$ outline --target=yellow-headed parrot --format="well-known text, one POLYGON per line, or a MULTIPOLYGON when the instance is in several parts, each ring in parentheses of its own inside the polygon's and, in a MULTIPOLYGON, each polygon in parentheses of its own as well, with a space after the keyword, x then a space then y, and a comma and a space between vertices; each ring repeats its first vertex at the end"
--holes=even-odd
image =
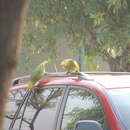
POLYGON ((66 69, 67 73, 74 72, 79 72, 79 65, 76 60, 70 59, 66 59, 62 61, 60 65, 64 67, 66 69))
POLYGON ((31 75, 31 79, 29 83, 28 82, 28 87, 31 88, 35 87, 36 83, 44 76, 45 72, 45 65, 49 63, 50 61, 51 60, 46 60, 44 61, 36 67, 34 71, 33 71, 31 75))

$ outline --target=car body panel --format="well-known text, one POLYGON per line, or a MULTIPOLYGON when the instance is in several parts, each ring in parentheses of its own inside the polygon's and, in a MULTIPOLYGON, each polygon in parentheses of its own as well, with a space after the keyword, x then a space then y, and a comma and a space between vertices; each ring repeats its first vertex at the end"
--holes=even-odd
MULTIPOLYGON (((107 93, 106 94, 107 89, 111 89, 122 88, 122 89, 128 87, 130 88, 130 73, 86 73, 90 76, 89 78, 85 80, 81 78, 77 77, 65 76, 50 76, 45 77, 45 79, 40 81, 38 85, 40 87, 48 86, 53 85, 64 85, 68 86, 68 85, 80 86, 88 88, 92 90, 99 98, 102 105, 107 118, 111 128, 111 130, 122 130, 120 122, 118 119, 118 118, 115 113, 110 100, 109 99, 107 93)), ((26 83, 19 83, 12 87, 11 86, 11 90, 13 90, 23 88, 27 88, 28 86, 28 84, 26 83)), ((26 77, 26 78, 30 79, 27 77, 26 77)))

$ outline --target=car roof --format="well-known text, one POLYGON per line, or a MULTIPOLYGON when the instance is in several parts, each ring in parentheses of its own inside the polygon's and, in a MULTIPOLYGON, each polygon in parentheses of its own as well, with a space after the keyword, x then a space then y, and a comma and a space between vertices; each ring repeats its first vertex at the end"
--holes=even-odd
POLYGON ((113 88, 124 88, 129 87, 130 89, 130 73, 126 72, 119 73, 118 71, 118 73, 114 72, 102 72, 100 73, 89 73, 90 76, 91 74, 91 78, 92 78, 96 81, 103 85, 105 88, 110 88, 108 89, 113 88))
MULTIPOLYGON (((119 72, 118 73, 116 72, 81 72, 83 73, 83 77, 82 74, 80 75, 61 73, 48 73, 44 78, 43 76, 43 80, 40 83, 40 85, 44 85, 59 84, 75 84, 80 85, 80 84, 83 80, 84 84, 86 84, 84 83, 91 81, 89 82, 94 82, 95 84, 95 88, 100 86, 102 86, 104 88, 108 89, 121 88, 125 88, 129 87, 130 89, 130 73, 126 72, 121 72, 123 73, 119 72), (97 83, 98 85, 96 85, 97 83)), ((18 79, 22 79, 29 80, 29 76, 22 76, 24 77, 15 78, 18 79)), ((21 85, 22 88, 25 85, 21 85)))
MULTIPOLYGON (((103 87, 108 89, 119 88, 125 88, 129 87, 130 89, 130 73, 128 72, 83 72, 85 75, 86 76, 85 80, 87 80, 93 82, 97 82, 99 84, 103 87)), ((60 76, 54 76, 55 82, 59 81, 60 82, 64 82, 68 80, 68 81, 72 79, 73 81, 75 77, 75 79, 76 79, 75 75, 74 77, 72 76, 71 78, 71 75, 67 76, 64 77, 64 75, 62 76, 58 75, 60 76), (57 77, 62 77, 60 78, 55 78, 57 77)), ((81 74, 80 77, 81 75, 81 79, 79 76, 79 80, 82 79, 84 80, 84 78, 83 79, 81 74)), ((95 87, 97 87, 96 85, 95 87)))

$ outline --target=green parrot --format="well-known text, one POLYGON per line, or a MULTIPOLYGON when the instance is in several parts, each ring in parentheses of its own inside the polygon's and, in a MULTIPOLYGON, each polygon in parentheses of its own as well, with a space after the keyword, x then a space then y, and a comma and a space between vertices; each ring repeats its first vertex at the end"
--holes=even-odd
POLYGON ((31 88, 35 87, 35 84, 44 76, 45 72, 45 68, 46 64, 48 64, 50 61, 50 59, 44 61, 40 64, 39 64, 31 74, 31 79, 29 83, 28 82, 28 87, 31 88))

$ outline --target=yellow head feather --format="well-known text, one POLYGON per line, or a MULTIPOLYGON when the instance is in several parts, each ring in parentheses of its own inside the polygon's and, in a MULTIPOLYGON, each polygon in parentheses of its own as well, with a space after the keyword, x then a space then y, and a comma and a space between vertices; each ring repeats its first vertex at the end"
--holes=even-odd
POLYGON ((70 59, 66 59, 62 61, 60 65, 64 67, 65 68, 67 72, 79 72, 79 65, 76 60, 70 59))

